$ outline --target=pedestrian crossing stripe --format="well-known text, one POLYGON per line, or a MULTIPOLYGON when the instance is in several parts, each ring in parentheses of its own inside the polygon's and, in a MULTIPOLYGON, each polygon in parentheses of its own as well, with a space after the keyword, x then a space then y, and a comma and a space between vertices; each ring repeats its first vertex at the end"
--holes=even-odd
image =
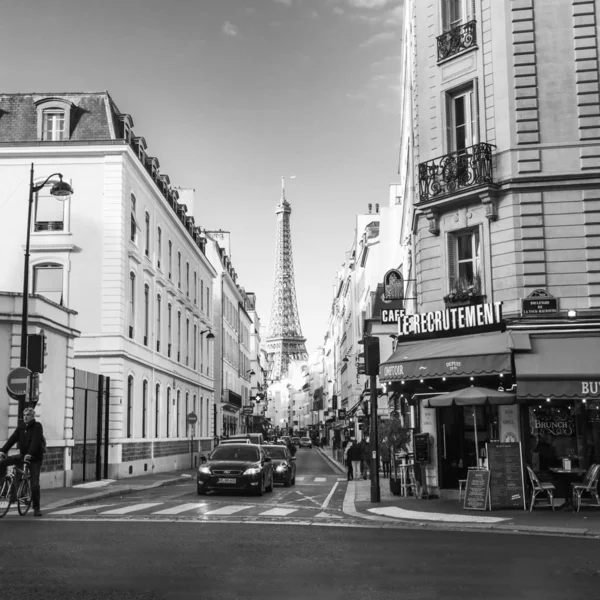
POLYGON ((163 504, 161 501, 156 503, 145 503, 133 505, 126 506, 115 509, 104 511, 99 514, 108 515, 117 515, 128 514, 132 512, 135 512, 163 504))

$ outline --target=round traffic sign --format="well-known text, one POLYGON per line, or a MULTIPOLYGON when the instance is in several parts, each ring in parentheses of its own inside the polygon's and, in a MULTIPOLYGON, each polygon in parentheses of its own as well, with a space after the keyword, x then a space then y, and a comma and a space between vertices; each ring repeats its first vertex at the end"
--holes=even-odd
POLYGON ((25 367, 19 367, 10 371, 10 372, 7 378, 7 387, 9 391, 16 395, 23 395, 27 394, 31 373, 29 369, 25 367))
POLYGON ((193 425, 196 423, 197 423, 198 419, 197 415, 193 412, 190 412, 187 416, 187 422, 188 424, 193 425))

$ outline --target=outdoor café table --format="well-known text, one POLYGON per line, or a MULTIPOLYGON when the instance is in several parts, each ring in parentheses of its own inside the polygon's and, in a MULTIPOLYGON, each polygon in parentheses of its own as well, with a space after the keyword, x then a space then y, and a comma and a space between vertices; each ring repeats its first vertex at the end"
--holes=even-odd
POLYGON ((567 470, 560 468, 552 468, 548 469, 555 474, 560 480, 560 485, 564 490, 564 494, 565 500, 564 504, 559 507, 559 510, 575 510, 572 502, 571 483, 585 474, 587 470, 580 468, 572 468, 571 470, 567 470))

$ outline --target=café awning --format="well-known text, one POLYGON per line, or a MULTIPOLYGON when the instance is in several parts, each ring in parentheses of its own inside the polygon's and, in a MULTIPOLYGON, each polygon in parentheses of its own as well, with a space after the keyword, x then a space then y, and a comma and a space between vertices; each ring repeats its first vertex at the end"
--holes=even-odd
POLYGON ((511 355, 514 344, 509 332, 494 332, 476 335, 462 336, 435 339, 399 344, 392 356, 384 363, 380 364, 379 375, 380 381, 390 381, 428 379, 447 377, 460 377, 482 375, 490 375, 511 372, 511 355))
POLYGON ((515 353, 515 367, 517 383, 517 395, 520 400, 538 400, 547 398, 560 399, 600 399, 600 336, 594 335, 565 336, 565 334, 538 336, 530 335, 531 352, 515 353))

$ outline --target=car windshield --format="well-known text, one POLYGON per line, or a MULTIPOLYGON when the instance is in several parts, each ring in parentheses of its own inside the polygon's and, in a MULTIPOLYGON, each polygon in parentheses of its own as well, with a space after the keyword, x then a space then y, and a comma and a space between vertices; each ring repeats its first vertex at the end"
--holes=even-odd
POLYGON ((286 451, 285 447, 266 447, 265 449, 267 453, 271 458, 275 459, 279 459, 286 460, 286 451))
POLYGON ((214 460, 249 461, 259 461, 259 453, 258 449, 252 447, 234 446, 230 445, 228 446, 221 446, 216 448, 209 459, 214 460))
POLYGON ((301 440, 304 441, 310 441, 310 438, 306 437, 302 437, 301 440))

